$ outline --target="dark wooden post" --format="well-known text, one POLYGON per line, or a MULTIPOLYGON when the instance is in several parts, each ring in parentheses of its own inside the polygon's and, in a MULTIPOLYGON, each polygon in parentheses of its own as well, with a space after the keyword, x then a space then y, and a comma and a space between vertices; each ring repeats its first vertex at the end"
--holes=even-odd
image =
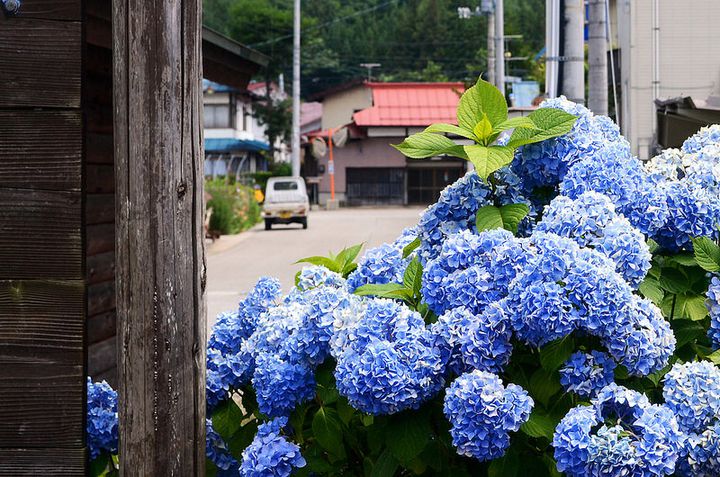
POLYGON ((202 120, 201 101, 201 0, 113 0, 113 35, 115 120, 114 131, 116 174, 116 267, 119 350, 120 439, 121 475, 204 476, 205 398, 205 317, 204 294, 205 282, 202 120))

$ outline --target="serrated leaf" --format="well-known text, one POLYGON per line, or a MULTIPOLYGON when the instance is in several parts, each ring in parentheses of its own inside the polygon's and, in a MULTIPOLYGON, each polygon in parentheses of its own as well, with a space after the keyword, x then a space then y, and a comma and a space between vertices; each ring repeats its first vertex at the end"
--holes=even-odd
POLYGON ((475 126, 473 130, 474 133, 480 141, 485 144, 488 144, 487 140, 493 133, 493 126, 487 117, 488 116, 483 112, 483 117, 475 126))
POLYGON ((571 130, 577 118, 573 115, 559 109, 551 108, 539 108, 528 116, 532 121, 536 125, 537 129, 520 128, 514 130, 509 141, 508 145, 516 148, 528 144, 539 142, 566 134, 571 130))
POLYGON ((403 283, 407 289, 412 291, 415 295, 419 294, 421 289, 423 268, 420 262, 417 258, 414 258, 408 265, 405 271, 403 279, 403 283))
POLYGON ((664 291, 659 285, 657 280, 651 277, 646 277, 640 285, 639 288, 640 293, 646 298, 650 300, 655 304, 659 306, 662 302, 664 297, 664 291))
POLYGON ((511 118, 499 124, 494 126, 494 132, 501 132, 512 129, 519 128, 526 128, 535 130, 539 129, 529 117, 523 116, 519 116, 517 117, 511 118))
POLYGON ((336 413, 332 408, 324 407, 320 407, 313 418, 312 425, 311 424, 313 434, 318 443, 327 451, 335 457, 345 457, 345 450, 343 444, 343 439, 341 423, 336 413))
POLYGON ((241 428, 244 415, 233 399, 228 399, 216 407, 212 414, 212 422, 214 430, 224 439, 229 439, 241 428))
POLYGON ((330 258, 321 256, 312 256, 310 257, 303 258, 294 263, 298 264, 303 263, 308 263, 314 265, 323 266, 333 272, 340 273, 341 271, 340 265, 334 260, 330 258))
POLYGON ((402 252, 403 256, 403 258, 406 258, 421 245, 421 241, 420 237, 416 237, 414 240, 404 247, 402 252))
POLYGON ((341 396, 337 401, 336 406, 338 414, 341 420, 345 425, 349 425, 352 419, 355 414, 355 409, 351 406, 346 398, 341 396))
POLYGON ((412 291, 402 284, 392 283, 386 284, 368 284, 357 288, 354 292, 356 295, 365 296, 374 296, 384 298, 391 298, 395 299, 408 300, 412 299, 412 291))
POLYGON ((504 228, 516 234, 520 223, 528 214, 530 209, 526 204, 517 203, 515 204, 507 204, 500 207, 500 211, 502 218, 504 228))
POLYGON ((705 336, 706 332, 704 327, 700 324, 689 320, 679 320, 673 322, 673 330, 676 340, 676 348, 680 348, 685 345, 705 336))
POLYGON ((709 313, 705 301, 705 297, 701 295, 685 295, 678 298, 678 303, 676 303, 676 308, 680 308, 679 313, 683 316, 688 318, 693 321, 700 321, 707 317, 709 313))
POLYGON ((426 128, 423 132, 432 133, 443 133, 452 134, 466 138, 475 141, 477 140, 477 137, 473 134, 472 130, 466 130, 460 127, 451 124, 441 123, 435 123, 426 128))
POLYGON ((491 84, 479 78, 476 84, 464 92, 460 99, 457 111, 457 117, 459 126, 464 129, 469 130, 473 130, 476 124, 481 121, 484 112, 487 116, 492 125, 499 124, 503 122, 507 119, 508 111, 507 103, 502 93, 495 87, 491 84))
POLYGON ((720 247, 707 237, 692 238, 695 257, 697 264, 705 270, 711 272, 715 272, 720 271, 720 247))
POLYGON ((491 205, 484 206, 479 209, 476 215, 476 225, 478 232, 496 229, 503 228, 503 222, 501 213, 499 208, 491 205))
POLYGON ((507 146, 492 146, 470 145, 463 147, 469 161, 473 164, 478 175, 485 180, 494 172, 511 163, 514 156, 514 148, 507 146))
POLYGON ((662 289, 675 294, 685 293, 691 288, 687 276, 677 269, 669 267, 662 267, 661 274, 658 280, 658 284, 662 289))
POLYGON ((706 356, 706 360, 707 359, 711 361, 717 365, 720 365, 720 350, 717 350, 706 356))
POLYGON ((559 421, 542 413, 536 409, 532 413, 528 421, 521 425, 521 430, 530 437, 544 437, 550 440, 552 440, 555 429, 559 421))
POLYGON ((565 337, 551 342, 547 344, 540 349, 540 362, 542 367, 548 371, 556 371, 567 361, 575 349, 575 344, 573 339, 569 337, 565 337))
POLYGON ((451 139, 439 134, 424 132, 420 132, 407 137, 402 143, 392 146, 406 156, 412 158, 421 159, 451 153, 450 151, 454 151, 457 146, 451 139))
POLYGON ((429 422, 425 416, 419 415, 412 413, 402 413, 390 418, 385 434, 385 444, 395 458, 403 465, 407 465, 421 453, 430 439, 432 433, 432 429, 429 422))
POLYGON ((364 244, 362 243, 343 249, 334 260, 339 264, 340 274, 345 278, 353 271, 357 268, 357 264, 353 262, 359 254, 364 244))
POLYGON ((668 257, 668 261, 669 260, 683 266, 688 267, 694 267, 699 266, 693 254, 687 253, 681 253, 668 257))
POLYGON ((386 449, 378 458, 375 462, 372 467, 371 477, 393 477, 395 474, 399 466, 398 462, 389 449, 386 449))
POLYGON ((557 372, 553 372, 540 368, 534 372, 529 381, 529 390, 533 398, 534 398, 545 406, 547 406, 551 398, 562 389, 557 372))

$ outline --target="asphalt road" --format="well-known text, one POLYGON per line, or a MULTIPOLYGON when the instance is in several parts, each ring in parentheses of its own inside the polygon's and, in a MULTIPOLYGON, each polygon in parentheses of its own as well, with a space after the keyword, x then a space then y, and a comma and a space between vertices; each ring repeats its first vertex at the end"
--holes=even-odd
POLYGON ((365 242, 366 249, 394 240, 404 228, 415 225, 422 208, 407 207, 403 208, 369 208, 343 209, 332 211, 311 211, 308 220, 308 230, 303 230, 300 225, 275 225, 271 231, 265 231, 262 224, 240 235, 223 237, 208 246, 208 286, 207 291, 208 327, 213 325, 217 313, 235 309, 239 301, 253 286, 260 276, 267 275, 279 278, 286 293, 294 284, 294 276, 301 266, 293 263, 300 258, 315 255, 326 255, 329 251, 336 252, 347 246, 365 242))

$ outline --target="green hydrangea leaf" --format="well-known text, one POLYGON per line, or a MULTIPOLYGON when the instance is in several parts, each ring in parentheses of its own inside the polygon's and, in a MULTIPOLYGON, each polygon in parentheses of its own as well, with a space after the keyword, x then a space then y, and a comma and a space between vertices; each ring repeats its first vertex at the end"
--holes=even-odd
POLYGON ((336 413, 332 408, 324 407, 320 407, 313 418, 312 425, 311 424, 313 434, 318 443, 327 451, 335 457, 344 457, 345 453, 341 423, 336 413))
POLYGON ((494 172, 511 163, 514 156, 514 148, 506 146, 495 146, 469 145, 463 147, 467 157, 473 164, 478 175, 485 180, 494 172))
POLYGON ((393 146, 404 155, 410 158, 418 159, 432 157, 445 154, 455 155, 463 149, 457 145, 450 139, 445 136, 439 134, 424 132, 420 132, 407 137, 402 143, 393 146))
POLYGON ((720 247, 713 242, 710 238, 705 237, 692 238, 693 247, 697 264, 705 270, 711 272, 716 272, 720 271, 720 247))
POLYGON ((528 116, 538 129, 520 128, 515 129, 512 134, 508 145, 516 148, 528 144, 539 142, 568 133, 572 129, 577 117, 559 109, 551 108, 539 108, 528 116))
POLYGON ((435 123, 426 128, 423 132, 432 133, 444 133, 456 135, 462 137, 475 141, 477 140, 477 137, 473 134, 472 130, 466 130, 460 127, 451 124, 441 123, 435 123))
POLYGON ((415 239, 403 248, 403 258, 406 258, 421 245, 421 241, 420 237, 416 237, 415 239))
POLYGON ((457 114, 458 123, 461 128, 472 131, 475 127, 483 118, 483 113, 487 115, 487 118, 492 125, 500 124, 507 119, 508 112, 507 103, 502 93, 495 87, 491 84, 479 78, 476 84, 470 88, 461 96, 458 107, 457 114))

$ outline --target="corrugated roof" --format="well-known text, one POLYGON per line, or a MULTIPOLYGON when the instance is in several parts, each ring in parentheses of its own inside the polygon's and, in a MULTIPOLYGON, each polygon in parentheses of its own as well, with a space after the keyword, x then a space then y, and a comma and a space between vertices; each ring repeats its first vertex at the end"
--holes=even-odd
POLYGON ((372 88, 373 106, 355 113, 353 117, 356 124, 363 127, 374 126, 428 126, 433 123, 443 122, 456 124, 456 110, 460 95, 464 90, 464 84, 459 82, 446 82, 442 83, 366 83, 367 87, 372 88))
POLYGON ((265 151, 269 150, 269 144, 261 141, 253 140, 243 140, 231 138, 205 138, 205 152, 218 153, 249 151, 265 151))

